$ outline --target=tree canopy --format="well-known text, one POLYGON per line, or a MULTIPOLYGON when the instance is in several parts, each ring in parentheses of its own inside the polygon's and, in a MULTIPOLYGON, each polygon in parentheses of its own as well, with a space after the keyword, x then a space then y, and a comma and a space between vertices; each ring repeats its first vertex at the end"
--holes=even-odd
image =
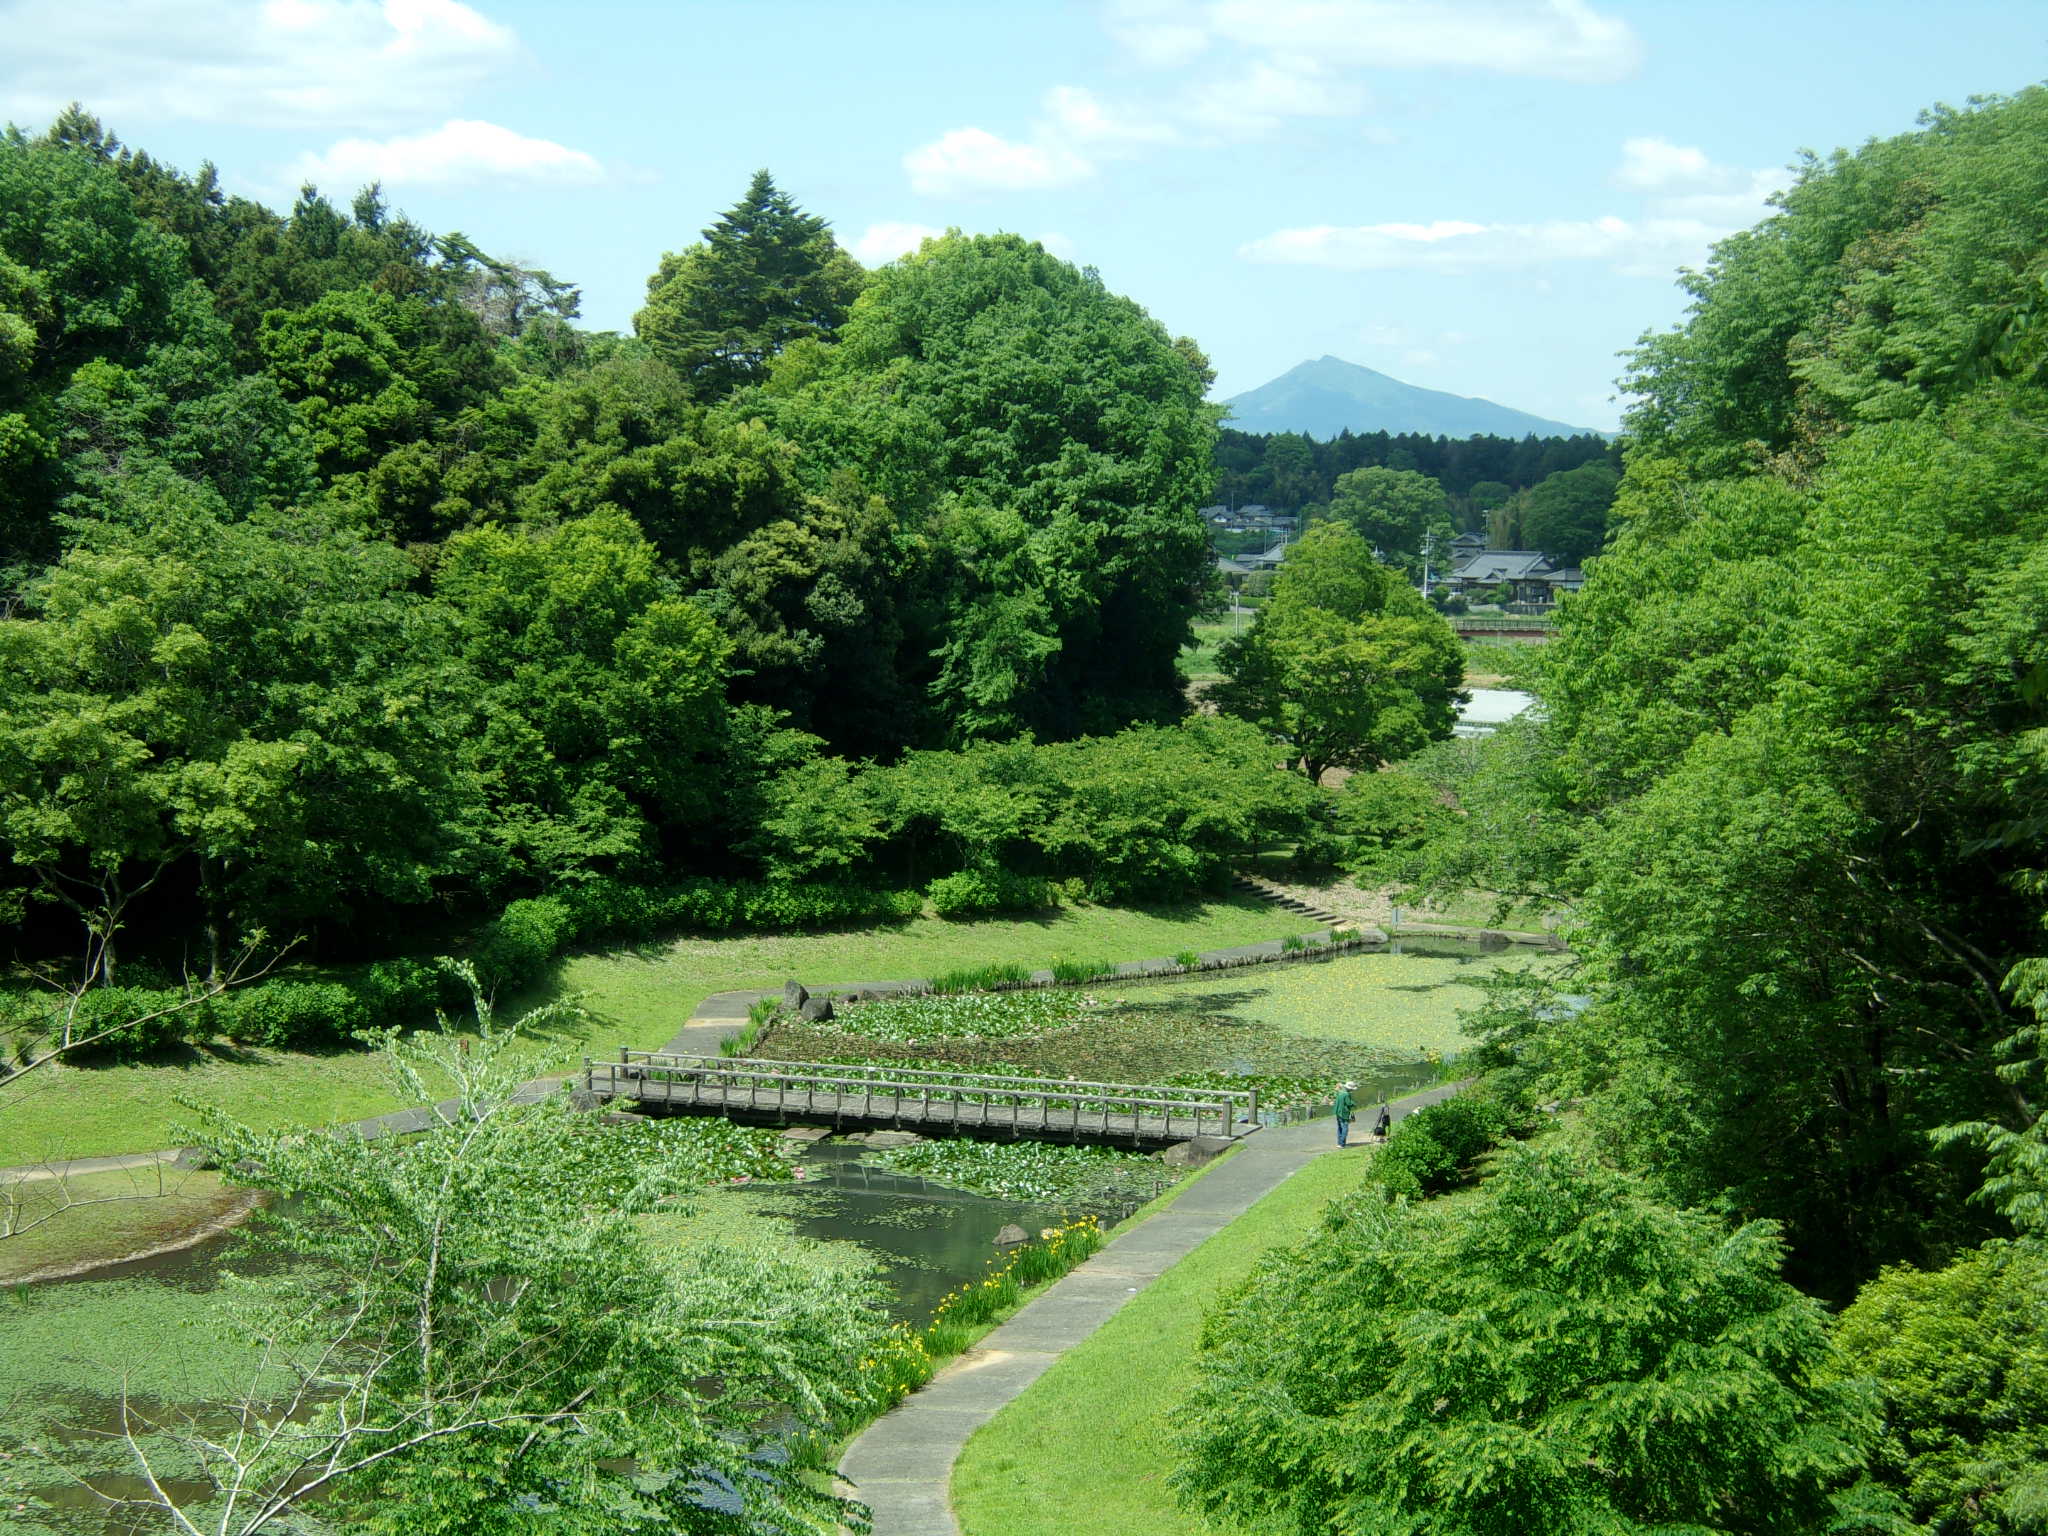
POLYGON ((1373 769, 1451 734, 1464 673, 1464 655, 1452 630, 1398 572, 1378 562, 1364 538, 1342 523, 1314 527, 1288 552, 1251 630, 1221 645, 1217 656, 1227 680, 1212 694, 1219 709, 1253 722, 1288 747, 1312 783, 1333 767, 1373 769))

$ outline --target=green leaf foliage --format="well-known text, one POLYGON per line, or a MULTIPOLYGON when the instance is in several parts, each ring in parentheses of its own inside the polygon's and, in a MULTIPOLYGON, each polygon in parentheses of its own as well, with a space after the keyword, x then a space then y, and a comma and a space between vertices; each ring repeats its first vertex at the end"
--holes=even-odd
POLYGON ((1866 1286, 1843 1315, 1837 1335, 1845 1372, 1874 1379, 1880 1389, 1886 1429, 1875 1464, 1879 1475, 1905 1493, 1919 1528, 1954 1536, 1997 1536, 2041 1530, 2048 1515, 2048 1262, 2037 1246, 1992 1242, 1937 1270, 1891 1269, 1866 1286))
POLYGON ((1855 1483, 1877 1420, 1861 1388, 1825 1379, 1831 1356, 1822 1310, 1778 1279, 1779 1242, 1767 1223, 1729 1230, 1715 1217, 1662 1205, 1638 1182, 1554 1145, 1512 1149, 1475 1196, 1414 1206, 1365 1193, 1334 1205, 1314 1242, 1270 1261, 1205 1324, 1198 1385, 1186 1405, 1178 1486, 1199 1508, 1268 1532, 1596 1533, 1881 1531, 1904 1528, 1855 1483))
POLYGON ((1218 659, 1228 679, 1213 695, 1221 710, 1248 720, 1289 747, 1312 783, 1331 767, 1367 769, 1404 757, 1451 734, 1464 673, 1463 650, 1450 627, 1399 574, 1376 562, 1368 542, 1342 524, 1326 524, 1311 530, 1289 550, 1251 630, 1219 646, 1218 659))

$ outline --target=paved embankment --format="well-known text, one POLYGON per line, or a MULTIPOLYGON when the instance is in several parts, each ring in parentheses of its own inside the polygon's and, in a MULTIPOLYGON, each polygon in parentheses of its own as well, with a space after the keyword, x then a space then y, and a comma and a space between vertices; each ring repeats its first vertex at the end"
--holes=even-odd
MULTIPOLYGON (((1335 1153, 1333 1120, 1325 1119, 1264 1129, 1247 1138, 1231 1159, 1207 1172, 1166 1209, 1119 1232, 1101 1250, 940 1371, 933 1381, 875 1422, 851 1444, 841 1462, 841 1476, 874 1513, 873 1536, 959 1536, 948 1493, 952 1466, 972 1433, 1032 1384, 1065 1351, 1088 1337, 1130 1299, 1316 1156, 1335 1153)), ((1396 1120, 1457 1090, 1447 1085, 1407 1097, 1389 1106, 1396 1120)))

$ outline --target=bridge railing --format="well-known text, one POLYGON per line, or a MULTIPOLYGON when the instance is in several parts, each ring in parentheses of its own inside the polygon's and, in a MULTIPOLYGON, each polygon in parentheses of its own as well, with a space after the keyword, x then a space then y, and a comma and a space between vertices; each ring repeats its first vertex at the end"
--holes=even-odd
POLYGON ((586 1087, 665 1105, 900 1121, 908 1115, 921 1123, 1028 1133, 1166 1139, 1204 1134, 1233 1135, 1239 1123, 1257 1124, 1257 1091, 1114 1083, 908 1068, 689 1055, 621 1049, 617 1063, 584 1059, 586 1087))

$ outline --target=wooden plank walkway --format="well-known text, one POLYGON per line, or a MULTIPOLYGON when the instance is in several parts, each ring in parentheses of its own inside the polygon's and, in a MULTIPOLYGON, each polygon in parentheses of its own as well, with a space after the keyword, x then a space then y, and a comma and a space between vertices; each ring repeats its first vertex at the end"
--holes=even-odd
POLYGON ((642 1112, 721 1115, 746 1120, 799 1120, 1012 1138, 1164 1145, 1204 1135, 1235 1139, 1258 1126, 1257 1092, 1106 1083, 1001 1075, 622 1050, 617 1061, 584 1060, 584 1087, 601 1098, 633 1100, 642 1112))

